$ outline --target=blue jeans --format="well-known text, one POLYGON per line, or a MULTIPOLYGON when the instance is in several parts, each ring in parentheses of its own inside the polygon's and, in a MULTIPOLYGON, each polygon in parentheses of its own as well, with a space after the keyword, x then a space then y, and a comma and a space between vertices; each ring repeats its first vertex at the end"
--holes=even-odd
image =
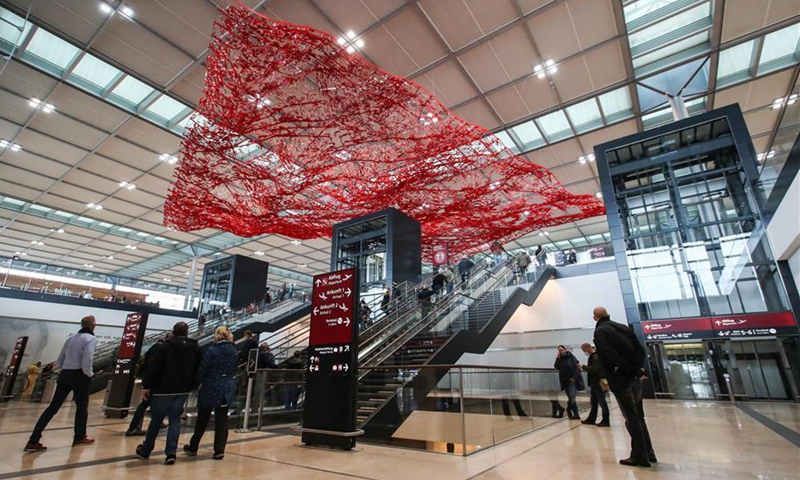
POLYGON ((168 420, 169 426, 167 432, 166 446, 164 451, 165 455, 173 455, 177 453, 177 449, 181 427, 181 415, 188 395, 183 395, 154 395, 151 399, 151 419, 143 445, 143 453, 148 457, 153 450, 155 441, 165 416, 168 420))
POLYGON ((566 386, 564 390, 568 397, 567 410, 568 416, 573 417, 577 417, 579 416, 576 399, 577 391, 577 382, 569 382, 566 386))
POLYGON ((602 412, 602 423, 607 424, 609 423, 609 410, 605 393, 602 389, 599 384, 591 386, 591 394, 590 401, 591 409, 589 415, 586 419, 586 422, 591 423, 595 423, 597 418, 598 410, 598 405, 602 412))

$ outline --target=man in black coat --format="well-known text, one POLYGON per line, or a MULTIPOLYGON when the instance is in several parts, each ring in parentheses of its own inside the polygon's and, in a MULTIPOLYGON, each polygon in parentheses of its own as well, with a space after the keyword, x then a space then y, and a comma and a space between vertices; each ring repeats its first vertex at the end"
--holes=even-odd
POLYGON ((175 463, 181 425, 180 425, 183 408, 189 394, 196 386, 196 371, 201 359, 202 353, 196 340, 188 338, 189 325, 184 322, 177 322, 172 329, 173 337, 157 345, 148 352, 147 367, 143 381, 143 397, 151 400, 151 419, 144 442, 135 448, 138 459, 147 460, 154 447, 155 440, 165 416, 168 420, 168 425, 165 452, 165 465, 171 465, 175 463))
POLYGON ((599 427, 609 427, 609 410, 606 399, 606 392, 601 385, 601 382, 607 383, 606 375, 596 351, 592 345, 588 343, 584 343, 581 347, 582 351, 588 356, 587 364, 580 366, 582 370, 588 372, 588 383, 590 387, 590 395, 591 409, 587 418, 580 423, 584 424, 596 425, 599 427), (598 405, 602 411, 602 419, 600 423, 596 424, 598 409, 598 405))
POLYGON ((625 420, 626 427, 631 438, 631 452, 630 457, 619 461, 621 465, 647 467, 657 461, 646 424, 643 406, 641 378, 644 372, 643 367, 646 355, 643 347, 634 333, 626 326, 612 321, 605 307, 596 307, 593 312, 593 317, 596 322, 594 340, 600 360, 605 370, 610 388, 616 399, 625 420))
POLYGON ((461 284, 462 289, 466 289, 467 283, 468 278, 469 280, 471 270, 474 266, 474 262, 470 261, 469 257, 464 257, 459 261, 458 266, 458 270, 461 278, 462 286, 461 284))
POLYGON ((239 364, 246 363, 249 355, 249 351, 259 348, 258 338, 256 338, 253 332, 247 329, 244 333, 245 340, 242 343, 240 351, 239 360, 239 364))

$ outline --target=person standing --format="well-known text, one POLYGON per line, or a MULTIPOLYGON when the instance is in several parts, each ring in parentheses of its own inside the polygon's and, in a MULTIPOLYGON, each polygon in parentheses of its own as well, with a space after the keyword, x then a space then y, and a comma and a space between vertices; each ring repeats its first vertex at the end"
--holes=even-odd
POLYGON ((297 404, 302 388, 304 362, 302 359, 302 354, 300 350, 295 350, 292 356, 280 366, 288 371, 285 373, 284 410, 293 410, 297 408, 297 404))
POLYGON ((534 255, 538 266, 544 266, 545 264, 546 259, 546 255, 542 246, 540 244, 536 249, 534 255))
POLYGON ((598 359, 597 353, 593 346, 588 343, 584 343, 581 347, 582 351, 588 356, 587 365, 580 365, 581 370, 588 372, 588 382, 590 389, 590 395, 591 409, 587 418, 580 423, 585 424, 595 425, 599 405, 602 411, 602 419, 600 423, 596 424, 599 427, 609 427, 609 410, 605 396, 608 384, 605 373, 598 359), (606 386, 605 390, 603 385, 606 386))
POLYGON ((389 312, 391 297, 391 292, 389 288, 386 288, 383 293, 380 305, 381 310, 387 315, 391 312, 389 312))
POLYGON ((96 322, 95 317, 90 315, 81 319, 81 328, 77 334, 70 337, 65 343, 57 359, 57 364, 61 371, 58 378, 56 390, 49 406, 40 416, 28 441, 24 448, 24 452, 40 452, 48 449, 40 441, 44 430, 63 404, 71 391, 76 405, 72 447, 93 444, 95 440, 87 437, 86 433, 88 414, 88 407, 91 379, 93 375, 93 358, 97 343, 94 333, 96 322))
POLYGON ((189 328, 186 322, 177 322, 172 329, 173 337, 151 350, 147 368, 143 383, 143 394, 145 398, 151 398, 151 420, 143 443, 136 447, 136 456, 143 460, 148 459, 155 446, 155 440, 165 416, 168 420, 167 438, 164 452, 166 466, 175 464, 181 425, 181 415, 189 393, 195 386, 197 367, 203 355, 196 340, 188 338, 189 328))
POLYGON ((471 270, 474 266, 474 262, 468 257, 464 257, 459 261, 458 266, 458 271, 461 278, 461 286, 462 290, 466 289, 467 285, 467 281, 469 280, 471 270))
POLYGON ((258 340, 254 335, 254 333, 250 330, 246 330, 244 333, 245 340, 243 342, 241 346, 239 357, 239 363, 246 363, 248 359, 249 354, 250 350, 259 349, 258 340))
POLYGON ((580 419, 577 407, 576 396, 578 391, 584 389, 583 385, 583 381, 578 368, 578 361, 570 351, 563 345, 558 345, 558 354, 554 366, 559 372, 559 379, 561 388, 567 395, 568 399, 567 408, 567 412, 569 419, 580 419))
POLYGON ((516 258, 518 270, 519 275, 523 282, 527 281, 527 269, 531 262, 531 258, 527 251, 523 249, 521 253, 516 258))
POLYGON ((235 398, 235 377, 238 361, 238 351, 232 342, 233 337, 227 326, 221 326, 216 329, 214 336, 215 343, 210 346, 204 354, 197 371, 197 380, 200 385, 197 402, 198 406, 198 414, 193 435, 189 443, 183 447, 184 452, 190 456, 195 456, 198 452, 200 441, 207 428, 213 409, 215 426, 213 459, 218 460, 223 459, 228 435, 228 407, 235 398))
POLYGON ((646 422, 642 399, 642 391, 641 378, 644 373, 643 367, 646 356, 644 348, 634 333, 627 326, 611 321, 610 316, 604 307, 596 307, 593 312, 593 318, 596 323, 594 339, 600 361, 606 373, 610 388, 616 399, 625 421, 626 428, 631 438, 631 452, 629 457, 618 461, 621 465, 631 466, 650 467, 652 463, 658 463, 653 447, 646 422))

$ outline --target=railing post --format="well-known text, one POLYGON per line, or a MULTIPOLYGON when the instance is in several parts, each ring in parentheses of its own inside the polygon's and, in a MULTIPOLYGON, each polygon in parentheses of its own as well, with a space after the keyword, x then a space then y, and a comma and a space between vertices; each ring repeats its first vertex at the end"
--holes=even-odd
POLYGON ((249 417, 251 402, 251 398, 253 383, 253 377, 248 377, 246 396, 244 415, 243 421, 243 425, 241 429, 237 430, 237 433, 250 433, 253 431, 247 427, 249 427, 249 417))
POLYGON ((463 368, 459 368, 459 399, 461 419, 462 433, 462 456, 467 456, 466 431, 466 423, 464 401, 464 387, 463 372, 463 368))
POLYGON ((723 376, 727 387, 729 398, 731 402, 731 403, 735 403, 735 396, 732 387, 730 378, 730 374, 726 373, 723 376))

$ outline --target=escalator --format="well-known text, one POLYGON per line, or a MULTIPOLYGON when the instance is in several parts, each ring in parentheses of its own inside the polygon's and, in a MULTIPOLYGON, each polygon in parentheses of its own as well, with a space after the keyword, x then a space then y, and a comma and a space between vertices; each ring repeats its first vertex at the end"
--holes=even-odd
MULTIPOLYGON (((466 353, 483 354, 502 330, 515 311, 522 305, 532 305, 543 289, 549 279, 554 277, 555 269, 548 266, 530 278, 520 280, 509 264, 504 267, 477 285, 471 285, 467 293, 457 292, 440 300, 435 310, 415 327, 391 342, 396 348, 384 347, 385 353, 359 362, 359 368, 370 367, 359 374, 358 407, 357 420, 369 437, 385 438, 397 429, 403 421, 398 402, 394 401, 401 390, 411 384, 410 390, 417 391, 421 399, 437 384, 429 380, 417 382, 416 372, 412 365, 453 365, 466 353)), ((443 378, 450 369, 444 367, 436 371, 435 380, 443 378)))

